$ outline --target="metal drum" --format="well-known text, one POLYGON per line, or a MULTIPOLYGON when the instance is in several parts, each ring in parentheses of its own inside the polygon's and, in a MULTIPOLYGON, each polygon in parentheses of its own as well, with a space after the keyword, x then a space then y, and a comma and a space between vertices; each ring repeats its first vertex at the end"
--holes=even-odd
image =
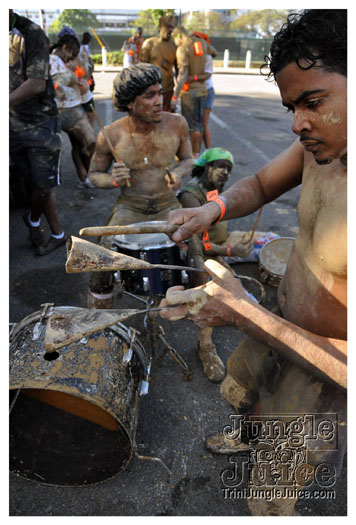
POLYGON ((84 310, 68 307, 55 307, 46 312, 47 317, 40 311, 30 315, 14 326, 10 338, 10 470, 27 478, 47 484, 71 486, 83 485, 101 481, 115 475, 130 461, 134 451, 139 395, 144 390, 149 372, 149 363, 143 347, 131 329, 119 323, 51 352, 46 352, 44 345, 45 329, 50 312, 84 310))
POLYGON ((295 238, 285 237, 281 237, 265 244, 262 248, 259 255, 259 263, 260 277, 262 282, 275 286, 279 285, 286 271, 287 265, 295 240, 295 238))
MULTIPOLYGON (((113 240, 113 244, 118 252, 143 260, 153 264, 163 264, 189 266, 189 258, 187 252, 182 250, 164 233, 148 233, 143 234, 132 234, 116 235, 113 240)), ((152 269, 150 270, 142 270, 120 271, 120 278, 126 291, 130 292, 136 295, 149 296, 164 295, 169 287, 180 285, 187 285, 189 282, 189 277, 186 271, 182 270, 160 269, 152 269)), ((162 221, 148 221, 154 224, 167 224, 162 221)), ((141 223, 135 223, 136 226, 141 223)))

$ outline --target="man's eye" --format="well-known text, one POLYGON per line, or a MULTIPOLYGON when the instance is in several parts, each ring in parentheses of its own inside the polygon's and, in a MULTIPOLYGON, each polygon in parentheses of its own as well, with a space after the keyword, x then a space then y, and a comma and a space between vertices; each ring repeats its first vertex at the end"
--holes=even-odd
POLYGON ((311 99, 306 101, 305 104, 307 108, 311 108, 311 109, 315 108, 321 103, 322 99, 318 98, 319 99, 311 99))

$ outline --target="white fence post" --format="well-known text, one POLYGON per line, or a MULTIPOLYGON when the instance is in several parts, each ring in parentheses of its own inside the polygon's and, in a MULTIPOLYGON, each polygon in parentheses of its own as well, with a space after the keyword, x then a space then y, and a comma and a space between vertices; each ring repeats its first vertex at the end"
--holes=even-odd
POLYGON ((248 50, 246 54, 245 65, 245 69, 249 69, 251 66, 251 62, 252 54, 250 50, 248 50))
POLYGON ((227 48, 224 52, 224 63, 223 67, 226 68, 230 67, 229 66, 229 59, 230 53, 228 49, 227 48))
POLYGON ((105 67, 107 66, 107 52, 105 47, 102 47, 102 66, 105 67))

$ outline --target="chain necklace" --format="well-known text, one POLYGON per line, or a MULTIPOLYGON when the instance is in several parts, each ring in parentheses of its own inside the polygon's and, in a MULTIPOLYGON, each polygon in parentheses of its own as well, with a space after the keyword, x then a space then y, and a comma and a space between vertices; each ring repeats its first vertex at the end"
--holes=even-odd
MULTIPOLYGON (((148 148, 144 148, 146 149, 146 156, 144 156, 143 161, 146 166, 149 162, 148 158, 151 154, 152 152, 153 140, 155 135, 156 127, 154 127, 153 131, 149 132, 152 134, 150 143, 148 148)), ((138 149, 133 138, 131 126, 131 118, 133 117, 129 117, 128 124, 129 134, 133 145, 136 151, 138 151, 138 149)))

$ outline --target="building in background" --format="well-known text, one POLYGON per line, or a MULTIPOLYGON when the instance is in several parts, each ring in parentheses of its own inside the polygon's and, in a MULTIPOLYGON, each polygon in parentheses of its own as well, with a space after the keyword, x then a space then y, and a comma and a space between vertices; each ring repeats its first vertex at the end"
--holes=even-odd
POLYGON ((102 24, 101 29, 109 31, 111 30, 124 31, 128 29, 132 29, 132 26, 137 18, 139 14, 140 10, 120 9, 91 9, 90 11, 96 16, 98 21, 102 24))
POLYGON ((38 25, 47 33, 49 27, 59 16, 62 10, 60 9, 18 9, 14 8, 14 12, 29 19, 38 25))

